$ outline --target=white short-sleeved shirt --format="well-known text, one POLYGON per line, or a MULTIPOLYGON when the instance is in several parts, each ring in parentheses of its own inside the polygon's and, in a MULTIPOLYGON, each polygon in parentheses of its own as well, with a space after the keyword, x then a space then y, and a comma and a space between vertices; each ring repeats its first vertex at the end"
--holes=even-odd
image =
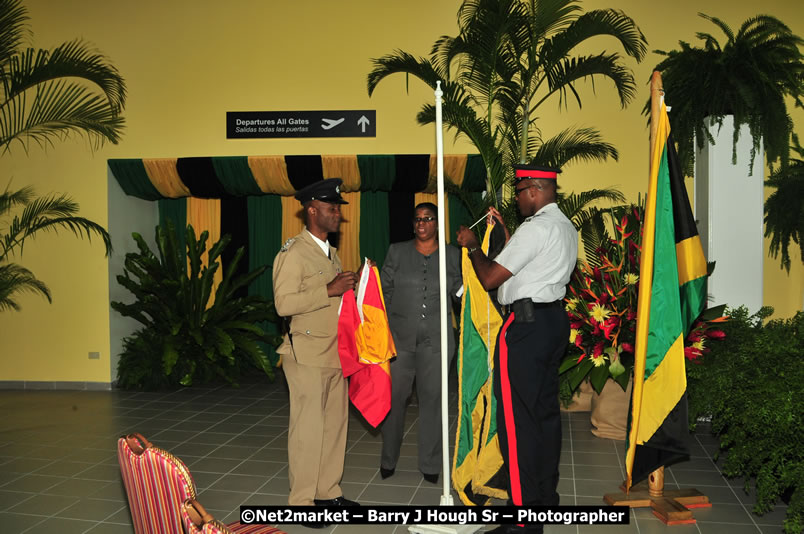
POLYGON ((556 203, 549 203, 529 218, 520 226, 494 261, 506 268, 513 275, 499 287, 498 298, 501 305, 508 305, 519 299, 528 298, 538 303, 548 303, 564 298, 570 277, 576 265, 578 249, 578 236, 577 231, 571 222, 559 209, 556 203))

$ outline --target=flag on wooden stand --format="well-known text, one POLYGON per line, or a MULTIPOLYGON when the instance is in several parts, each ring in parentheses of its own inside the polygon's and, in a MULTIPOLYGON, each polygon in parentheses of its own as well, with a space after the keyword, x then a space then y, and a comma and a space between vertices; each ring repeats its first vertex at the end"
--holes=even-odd
POLYGON ((634 380, 626 454, 627 488, 645 478, 656 469, 689 458, 684 438, 688 432, 684 339, 694 321, 705 307, 707 266, 671 136, 666 107, 662 101, 658 106, 653 138, 648 192, 643 233, 635 353, 634 380))

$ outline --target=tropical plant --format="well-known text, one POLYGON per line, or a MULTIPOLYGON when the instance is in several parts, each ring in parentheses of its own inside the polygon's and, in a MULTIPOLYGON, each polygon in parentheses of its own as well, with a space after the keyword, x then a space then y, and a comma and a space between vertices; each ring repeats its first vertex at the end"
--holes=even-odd
POLYGON ((186 227, 186 253, 179 247, 172 222, 168 221, 167 227, 156 226, 157 257, 150 249, 140 234, 132 233, 140 252, 126 254, 124 274, 117 276, 117 281, 137 298, 133 303, 112 302, 111 307, 122 315, 136 320, 144 326, 124 340, 124 349, 118 364, 118 385, 123 388, 154 389, 209 382, 220 377, 233 384, 251 367, 261 370, 272 380, 274 376, 272 366, 259 343, 266 343, 278 346, 280 338, 263 330, 258 324, 263 321, 276 321, 277 317, 271 301, 257 295, 239 296, 239 290, 246 287, 269 267, 263 266, 247 274, 235 275, 245 249, 239 248, 224 271, 220 284, 214 290, 214 275, 220 267, 219 257, 231 239, 227 234, 209 249, 207 266, 202 264, 209 232, 205 231, 197 238, 191 224, 186 227))
POLYGON ((88 219, 77 216, 79 205, 65 195, 50 195, 43 197, 37 197, 33 187, 29 186, 16 190, 10 190, 8 185, 4 192, 0 193, 0 217, 13 216, 8 223, 3 224, 4 233, 0 233, 0 310, 21 310, 16 296, 26 292, 38 294, 52 302, 51 292, 46 284, 40 280, 28 269, 10 261, 12 257, 21 256, 27 239, 43 233, 69 230, 79 237, 85 236, 90 240, 94 233, 104 242, 107 257, 112 249, 110 237, 104 228, 88 219))
MULTIPOLYGON (((370 96, 382 79, 397 73, 415 76, 434 89, 439 79, 443 86, 443 122, 458 135, 466 136, 475 146, 483 159, 487 174, 487 203, 500 207, 500 191, 512 178, 511 164, 522 162, 558 166, 581 160, 600 161, 617 157, 617 152, 594 128, 569 128, 552 137, 545 137, 536 122, 543 105, 553 101, 566 108, 572 99, 582 106, 577 82, 607 79, 614 83, 622 107, 630 101, 636 91, 633 77, 619 53, 579 54, 576 48, 591 38, 608 34, 618 40, 626 54, 640 61, 646 52, 646 40, 633 20, 620 11, 604 9, 582 13, 578 0, 464 0, 458 12, 459 33, 456 37, 443 36, 434 43, 429 59, 419 58, 401 50, 374 60, 374 67, 367 77, 370 96)), ((416 118, 421 125, 435 122, 435 107, 426 103, 416 118)))
POLYGON ((772 172, 765 185, 776 189, 766 200, 764 209, 765 237, 770 237, 769 254, 775 258, 781 253, 780 263, 789 272, 791 263, 789 251, 790 241, 799 245, 802 264, 804 261, 804 151, 798 141, 798 137, 794 134, 791 150, 798 154, 799 158, 791 158, 787 167, 778 169, 772 172))
MULTIPOLYGON (((667 57, 655 67, 661 72, 668 103, 673 105, 669 116, 682 167, 687 175, 692 175, 695 147, 702 148, 705 142, 715 142, 708 130, 707 116, 720 125, 725 115, 734 115, 733 162, 737 159, 736 145, 741 125, 748 125, 753 141, 749 166, 753 164, 761 140, 768 165, 772 168, 778 163, 785 167, 788 159, 788 145, 793 126, 785 101, 787 97, 792 98, 797 106, 801 106, 804 93, 804 59, 799 49, 803 41, 778 19, 768 15, 758 15, 743 22, 736 34, 723 20, 700 13, 701 17, 713 23, 727 38, 722 46, 711 33, 699 32, 695 36, 704 43, 701 48, 679 40, 680 50, 654 51, 667 57)), ((649 114, 649 102, 644 111, 649 114)))
POLYGON ((6 152, 16 140, 27 150, 29 139, 41 145, 48 145, 73 133, 85 135, 95 148, 105 141, 118 142, 124 125, 124 120, 121 114, 125 104, 126 90, 124 81, 117 69, 102 55, 96 52, 85 42, 76 39, 49 50, 22 47, 27 33, 28 14, 20 0, 0 0, 0 79, 3 83, 0 98, 0 144, 6 152))
POLYGON ((804 395, 804 312, 798 312, 793 318, 766 321, 772 313, 772 308, 764 308, 752 316, 742 307, 729 311, 730 319, 721 326, 726 338, 711 346, 711 351, 698 360, 699 365, 687 365, 687 385, 690 427, 695 429, 701 415, 711 420, 711 432, 719 438, 718 462, 725 476, 743 478, 746 491, 753 489, 756 500, 753 512, 760 514, 770 511, 780 499, 788 503, 783 530, 789 534, 804 532, 804 450, 801 446, 801 430, 804 426, 804 415, 800 401, 804 395))

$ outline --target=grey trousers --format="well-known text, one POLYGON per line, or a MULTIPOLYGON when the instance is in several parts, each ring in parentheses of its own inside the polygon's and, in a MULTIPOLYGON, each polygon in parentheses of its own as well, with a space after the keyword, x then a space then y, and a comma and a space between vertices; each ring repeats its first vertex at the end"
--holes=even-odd
POLYGON ((381 468, 392 469, 396 467, 400 454, 401 444, 404 433, 405 414, 415 380, 419 409, 418 436, 418 465, 421 472, 431 474, 440 473, 442 465, 441 412, 441 363, 439 351, 433 350, 429 343, 419 342, 415 352, 400 351, 391 365, 392 395, 391 408, 381 428, 383 441, 381 457, 381 468))

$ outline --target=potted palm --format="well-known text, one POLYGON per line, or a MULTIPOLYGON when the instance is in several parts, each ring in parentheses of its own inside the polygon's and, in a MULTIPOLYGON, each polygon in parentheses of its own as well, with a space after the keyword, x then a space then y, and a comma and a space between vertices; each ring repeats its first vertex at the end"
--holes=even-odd
MULTIPOLYGON (((458 11, 459 33, 455 36, 442 36, 434 44, 429 58, 419 58, 400 50, 374 60, 374 67, 368 76, 368 90, 371 95, 382 80, 389 76, 400 73, 416 77, 433 88, 441 80, 443 92, 443 120, 447 127, 468 138, 483 157, 487 175, 487 203, 500 207, 500 191, 511 180, 511 164, 523 162, 560 167, 574 161, 603 161, 617 158, 617 151, 593 128, 569 128, 551 137, 543 136, 542 129, 536 127, 536 120, 543 105, 553 102, 565 107, 572 100, 582 105, 577 83, 603 78, 614 83, 622 107, 633 98, 636 89, 632 73, 618 53, 579 54, 576 49, 587 40, 604 35, 616 38, 626 55, 640 61, 646 52, 646 40, 633 20, 619 10, 603 9, 582 13, 578 1, 464 0, 458 11)), ((435 122, 435 106, 426 103, 416 117, 421 125, 435 122)))

